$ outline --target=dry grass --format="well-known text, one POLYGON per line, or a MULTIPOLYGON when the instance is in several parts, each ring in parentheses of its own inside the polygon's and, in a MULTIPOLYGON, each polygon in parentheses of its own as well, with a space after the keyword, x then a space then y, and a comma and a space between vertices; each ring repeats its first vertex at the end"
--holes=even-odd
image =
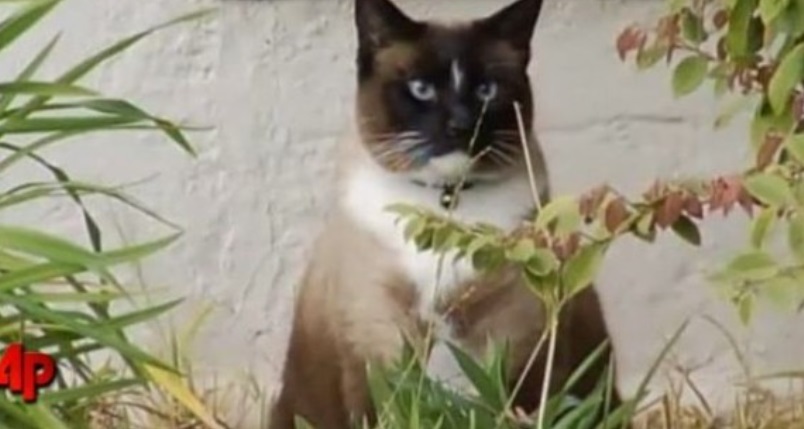
POLYGON ((675 367, 678 376, 668 382, 668 388, 665 394, 648 406, 634 421, 634 429, 804 429, 804 384, 798 375, 792 374, 782 380, 799 387, 783 394, 777 389, 762 387, 759 381, 753 381, 739 389, 732 406, 726 407, 728 411, 718 411, 711 405, 713 401, 705 397, 688 372, 675 367))

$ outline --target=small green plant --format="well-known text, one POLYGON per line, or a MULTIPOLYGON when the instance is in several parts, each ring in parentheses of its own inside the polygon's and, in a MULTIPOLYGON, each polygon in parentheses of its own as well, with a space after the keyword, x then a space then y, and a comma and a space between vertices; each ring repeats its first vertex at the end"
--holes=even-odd
MULTIPOLYGON (((723 107, 714 124, 717 128, 728 126, 739 113, 751 113, 748 133, 753 162, 742 172, 716 179, 694 190, 703 207, 728 214, 735 205, 740 205, 752 218, 747 249, 734 257, 713 279, 736 306, 743 321, 749 322, 757 299, 765 299, 787 309, 798 309, 804 299, 804 183, 801 176, 804 171, 804 23, 804 0, 709 0, 681 1, 670 1, 668 13, 650 27, 635 25, 628 28, 618 37, 617 46, 623 60, 632 52, 639 69, 651 68, 662 60, 673 67, 672 89, 679 98, 700 90, 708 81, 713 95, 723 102, 723 107), (768 248, 773 231, 785 229, 789 255, 776 255, 768 248)), ((673 202, 665 212, 675 213, 673 202)))
MULTIPOLYGON (((58 46, 59 37, 54 38, 31 57, 19 70, 2 55, 60 4, 62 0, 23 0, 0 3, 0 179, 0 218, 31 205, 69 199, 79 209, 87 234, 87 245, 28 225, 14 225, 0 220, 0 347, 21 342, 28 350, 38 350, 52 355, 60 365, 55 385, 41 392, 37 402, 29 405, 4 389, 0 395, 0 427, 19 429, 50 429, 103 427, 125 427, 125 418, 111 420, 99 414, 107 398, 137 389, 159 387, 193 408, 195 404, 175 369, 127 338, 126 331, 163 315, 178 304, 178 300, 143 308, 117 305, 134 303, 128 289, 114 274, 119 266, 135 263, 166 248, 180 236, 179 229, 116 187, 89 183, 49 161, 41 152, 55 145, 64 145, 92 134, 142 130, 160 132, 187 154, 195 154, 181 128, 168 120, 153 115, 123 99, 103 97, 96 91, 80 85, 81 78, 158 30, 203 16, 203 12, 185 16, 123 39, 76 63, 54 79, 39 78, 38 72, 58 46), (104 233, 84 201, 92 197, 109 199, 126 205, 173 228, 174 232, 153 241, 115 248, 105 248, 104 233), (50 175, 52 180, 22 181, 9 173, 22 163, 34 163, 50 175), (97 365, 90 357, 99 356, 123 363, 123 367, 97 365)), ((218 427, 197 405, 192 410, 211 427, 218 427)))

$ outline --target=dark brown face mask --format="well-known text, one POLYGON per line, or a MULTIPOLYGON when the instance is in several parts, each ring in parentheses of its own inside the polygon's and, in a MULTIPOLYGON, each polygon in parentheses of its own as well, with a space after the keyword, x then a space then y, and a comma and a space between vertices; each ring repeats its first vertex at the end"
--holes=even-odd
POLYGON ((408 173, 423 169, 435 158, 457 153, 477 158, 473 171, 494 173, 511 168, 521 160, 522 148, 514 102, 520 105, 526 133, 530 132, 533 103, 527 69, 531 56, 530 44, 543 0, 520 0, 488 17, 451 26, 411 19, 388 0, 356 0, 355 11, 358 40, 357 61, 358 95, 357 112, 363 142, 376 161, 389 171, 408 173))

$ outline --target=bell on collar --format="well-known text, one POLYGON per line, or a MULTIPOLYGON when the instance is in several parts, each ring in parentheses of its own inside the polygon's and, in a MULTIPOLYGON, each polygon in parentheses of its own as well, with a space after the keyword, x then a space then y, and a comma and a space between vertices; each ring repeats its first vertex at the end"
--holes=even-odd
POLYGON ((457 207, 459 197, 454 185, 445 185, 440 196, 440 204, 445 210, 449 210, 453 209, 457 207))

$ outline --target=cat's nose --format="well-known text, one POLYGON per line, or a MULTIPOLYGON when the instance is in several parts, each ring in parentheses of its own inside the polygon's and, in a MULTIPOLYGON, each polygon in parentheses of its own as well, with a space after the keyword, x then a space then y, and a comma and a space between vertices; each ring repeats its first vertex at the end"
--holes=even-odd
POLYGON ((466 134, 470 132, 473 128, 473 124, 470 115, 455 115, 448 120, 447 127, 447 132, 450 137, 458 137, 466 134))

